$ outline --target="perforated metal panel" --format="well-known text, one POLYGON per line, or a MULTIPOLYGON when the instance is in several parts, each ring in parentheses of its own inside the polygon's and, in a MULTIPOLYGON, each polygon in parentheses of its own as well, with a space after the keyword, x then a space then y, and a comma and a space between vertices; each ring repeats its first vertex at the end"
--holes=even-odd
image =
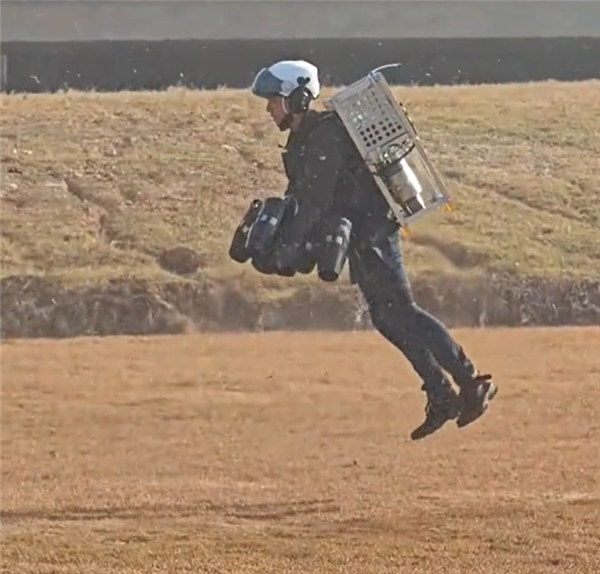
POLYGON ((405 109, 397 102, 383 75, 378 71, 374 71, 364 78, 341 90, 325 102, 326 109, 336 112, 365 162, 371 168, 371 172, 378 187, 389 205, 395 219, 401 225, 405 225, 419 218, 449 201, 449 196, 439 176, 428 158, 411 121, 405 109), (423 208, 419 210, 408 209, 406 202, 390 184, 380 171, 389 161, 396 162, 406 157, 407 165, 412 171, 418 182, 417 186, 407 183, 409 187, 407 196, 417 197, 423 208))
POLYGON ((409 150, 413 142, 412 136, 408 131, 401 116, 398 111, 397 105, 390 97, 390 93, 378 82, 371 78, 366 78, 346 88, 331 98, 326 104, 329 109, 335 109, 358 148, 363 158, 367 158, 371 152, 382 149, 393 143, 402 149, 409 150))

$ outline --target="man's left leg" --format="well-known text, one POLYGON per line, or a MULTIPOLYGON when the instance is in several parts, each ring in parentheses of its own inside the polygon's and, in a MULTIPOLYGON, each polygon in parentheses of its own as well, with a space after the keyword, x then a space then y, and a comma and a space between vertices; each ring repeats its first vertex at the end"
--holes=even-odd
POLYGON ((423 382, 421 389, 426 393, 427 400, 424 421, 410 433, 413 440, 422 439, 437 431, 448 421, 457 419, 460 413, 460 400, 447 375, 428 349, 402 327, 402 318, 395 315, 388 306, 388 301, 378 279, 373 273, 377 271, 364 266, 362 261, 353 255, 350 260, 351 281, 359 286, 367 303, 371 321, 376 330, 404 355, 423 382))
POLYGON ((447 376, 429 350, 402 328, 401 320, 391 315, 385 305, 379 305, 376 299, 368 301, 371 320, 376 330, 404 355, 423 382, 421 390, 425 392, 427 399, 424 421, 411 432, 411 440, 417 440, 422 439, 437 431, 448 421, 457 419, 460 413, 460 401, 458 396, 447 376))
POLYGON ((452 337, 444 325, 437 319, 418 306, 414 300, 401 256, 398 233, 385 239, 373 248, 359 251, 360 267, 369 270, 367 274, 372 285, 372 289, 377 290, 379 301, 385 301, 386 315, 402 325, 402 329, 431 352, 441 367, 449 373, 460 388, 461 412, 457 419, 457 426, 463 427, 479 418, 487 409, 490 400, 494 398, 498 388, 491 382, 491 376, 479 374, 461 346, 452 337))

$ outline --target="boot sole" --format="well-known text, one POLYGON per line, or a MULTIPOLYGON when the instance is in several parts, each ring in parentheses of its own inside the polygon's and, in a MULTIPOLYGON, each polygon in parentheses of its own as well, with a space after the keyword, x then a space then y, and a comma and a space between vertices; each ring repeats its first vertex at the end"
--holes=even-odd
POLYGON ((456 419, 459 415, 458 408, 455 412, 448 413, 447 417, 436 425, 428 426, 424 423, 412 431, 410 435, 411 440, 416 441, 421 440, 433 434, 438 431, 447 423, 451 421, 456 419))
POLYGON ((487 411, 490 402, 497 394, 498 390, 497 386, 489 382, 489 386, 481 399, 480 409, 469 412, 468 416, 463 417, 459 416, 456 421, 458 428, 463 428, 474 422, 479 418, 487 411))
POLYGON ((424 430, 422 427, 418 427, 411 433, 410 437, 412 441, 416 441, 421 440, 430 436, 441 429, 446 423, 451 421, 452 419, 448 418, 441 423, 435 426, 428 427, 424 430))

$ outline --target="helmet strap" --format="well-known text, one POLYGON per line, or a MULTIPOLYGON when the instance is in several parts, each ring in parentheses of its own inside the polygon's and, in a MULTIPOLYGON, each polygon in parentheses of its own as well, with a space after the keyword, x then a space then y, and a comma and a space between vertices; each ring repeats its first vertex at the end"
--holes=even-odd
POLYGON ((286 113, 285 117, 282 122, 277 126, 281 132, 285 132, 290 128, 293 121, 293 114, 290 109, 288 98, 283 97, 282 101, 282 105, 286 113))

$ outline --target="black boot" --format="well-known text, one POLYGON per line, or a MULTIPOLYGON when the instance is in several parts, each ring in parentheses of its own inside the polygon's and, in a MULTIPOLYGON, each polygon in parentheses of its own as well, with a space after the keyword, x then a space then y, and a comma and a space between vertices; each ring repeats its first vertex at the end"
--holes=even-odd
POLYGON ((460 412, 460 400, 458 395, 449 383, 439 388, 429 392, 424 388, 421 389, 427 391, 427 403, 425 409, 425 420, 420 426, 413 430, 410 436, 412 440, 420 440, 432 434, 441 428, 445 423, 458 417, 460 412))
POLYGON ((459 397, 460 399, 460 413, 456 421, 457 427, 462 428, 470 424, 482 416, 486 411, 490 402, 496 395, 498 391, 497 387, 491 380, 491 375, 476 375, 473 380, 462 384, 459 397))

